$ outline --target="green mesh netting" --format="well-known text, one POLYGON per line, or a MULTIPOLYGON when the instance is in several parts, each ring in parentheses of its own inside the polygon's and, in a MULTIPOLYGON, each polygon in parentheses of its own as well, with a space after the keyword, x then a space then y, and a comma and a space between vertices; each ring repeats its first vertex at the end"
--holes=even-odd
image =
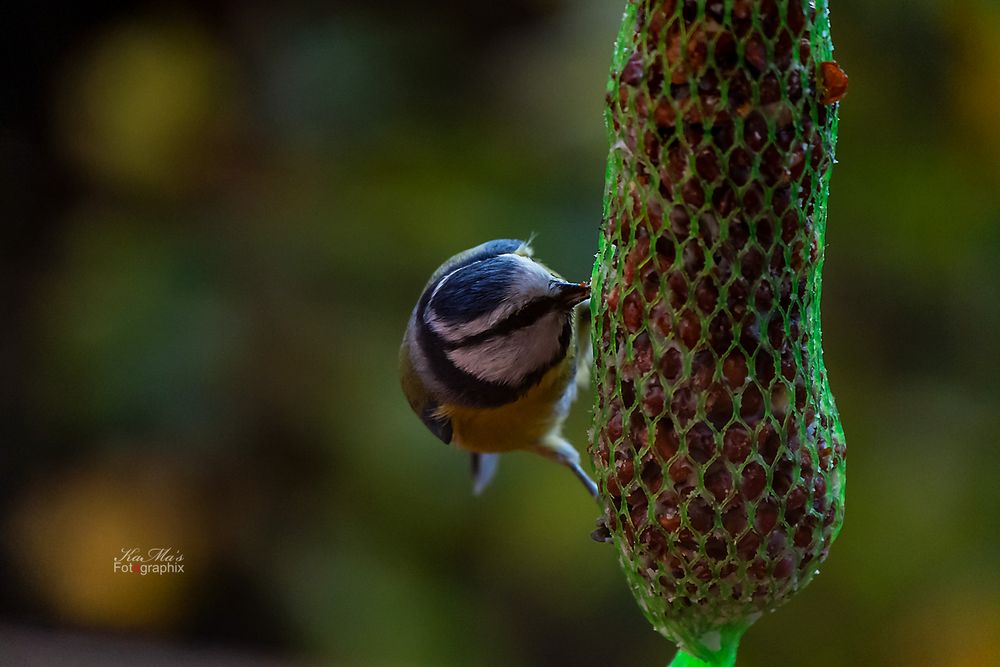
POLYGON ((824 369, 821 345, 820 295, 828 187, 837 130, 837 107, 824 72, 834 71, 826 1, 801 0, 630 0, 615 50, 606 114, 612 145, 608 169, 604 227, 593 281, 597 393, 591 451, 606 508, 605 520, 638 603, 655 628, 683 649, 675 664, 732 664, 740 636, 764 610, 774 609, 814 577, 843 521, 846 443, 824 369))

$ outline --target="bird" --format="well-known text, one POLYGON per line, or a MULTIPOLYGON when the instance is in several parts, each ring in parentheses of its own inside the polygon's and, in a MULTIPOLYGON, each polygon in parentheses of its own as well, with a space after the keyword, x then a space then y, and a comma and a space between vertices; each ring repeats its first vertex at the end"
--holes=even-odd
POLYGON ((515 451, 531 451, 570 469, 595 499, 599 488, 581 467, 579 452, 562 436, 562 426, 579 389, 588 386, 593 353, 590 337, 589 282, 567 282, 535 258, 530 241, 499 238, 452 256, 433 273, 412 311, 400 350, 400 376, 403 391, 411 408, 438 439, 470 453, 474 495, 480 495, 495 475, 500 454, 515 451))

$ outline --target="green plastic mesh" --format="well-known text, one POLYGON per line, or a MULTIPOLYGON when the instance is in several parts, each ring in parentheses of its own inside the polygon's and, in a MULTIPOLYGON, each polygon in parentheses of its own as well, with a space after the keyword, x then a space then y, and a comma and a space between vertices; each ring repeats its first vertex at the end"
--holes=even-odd
POLYGON ((763 611, 776 608, 815 576, 842 524, 845 481, 845 440, 824 367, 821 345, 820 298, 828 188, 837 130, 836 82, 826 1, 799 0, 629 0, 615 51, 608 97, 607 121, 612 142, 600 252, 595 266, 593 306, 597 391, 591 451, 606 509, 605 520, 638 603, 654 627, 690 655, 713 664, 731 664, 740 636, 763 611))

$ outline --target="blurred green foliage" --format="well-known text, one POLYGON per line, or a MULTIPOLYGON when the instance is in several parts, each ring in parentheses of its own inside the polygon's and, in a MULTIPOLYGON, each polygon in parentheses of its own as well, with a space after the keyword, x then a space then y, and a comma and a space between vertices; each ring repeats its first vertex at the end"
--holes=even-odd
MULTIPOLYGON (((0 621, 105 633, 126 631, 184 644, 221 644, 286 657, 350 665, 664 665, 671 650, 647 625, 629 595, 611 550, 588 540, 597 512, 570 475, 529 456, 511 455, 485 497, 471 498, 466 458, 438 443, 411 414, 396 384, 396 351, 410 310, 430 272, 447 256, 490 238, 537 235, 537 254, 567 277, 587 277, 596 247, 604 169, 603 91, 621 7, 596 0, 524 0, 459 10, 449 3, 250 3, 99 4, 52 16, 15 17, 10 45, 21 57, 5 82, 0 153, 2 235, 0 364, 4 446, 0 452, 0 621), (161 544, 184 551, 188 571, 171 579, 114 580, 111 563, 122 547, 161 544)), ((1000 507, 998 423, 1000 412, 1000 126, 993 113, 1000 104, 1000 11, 993 0, 950 2, 831 2, 838 59, 851 76, 831 197, 824 305, 826 360, 849 440, 849 488, 846 527, 817 582, 779 613, 762 620, 743 642, 740 660, 749 665, 960 665, 1000 663, 1000 535, 989 526, 1000 507)), ((582 450, 589 418, 583 402, 565 432, 582 450)))

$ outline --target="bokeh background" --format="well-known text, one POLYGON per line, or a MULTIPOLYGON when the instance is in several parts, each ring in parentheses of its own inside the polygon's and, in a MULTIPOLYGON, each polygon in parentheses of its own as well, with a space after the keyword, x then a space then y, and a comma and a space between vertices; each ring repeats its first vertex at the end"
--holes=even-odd
MULTIPOLYGON (((395 354, 410 310, 431 270, 452 253, 491 238, 536 235, 537 254, 570 278, 588 276, 596 246, 607 144, 602 122, 603 90, 623 2, 599 0, 510 0, 498 2, 88 2, 48 12, 4 8, 0 123, 0 663, 76 664, 127 655, 136 664, 524 665, 663 665, 673 649, 650 630, 626 589, 612 549, 589 540, 597 512, 570 474, 525 454, 508 457, 488 494, 471 498, 465 457, 438 443, 410 413, 398 389, 395 354), (169 546, 185 554, 185 574, 126 578, 112 573, 113 556, 128 547, 169 546)), ((849 439, 849 491, 846 527, 816 583, 746 635, 741 665, 1000 665, 1000 175, 1000 5, 994 0, 833 0, 838 59, 851 76, 832 191, 824 301, 825 357, 849 439)), ((582 404, 566 431, 579 448, 586 444, 587 406, 582 404)))

